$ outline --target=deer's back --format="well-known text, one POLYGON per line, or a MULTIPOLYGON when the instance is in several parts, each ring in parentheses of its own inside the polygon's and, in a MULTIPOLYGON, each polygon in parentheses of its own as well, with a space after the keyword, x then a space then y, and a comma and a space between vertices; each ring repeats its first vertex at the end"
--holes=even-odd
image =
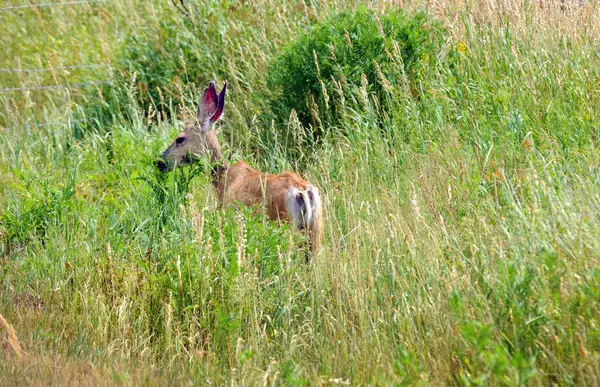
POLYGON ((240 161, 227 169, 226 177, 220 185, 218 189, 219 198, 221 203, 225 205, 238 202, 247 206, 260 205, 264 204, 268 216, 274 220, 287 218, 285 203, 285 195, 292 187, 304 191, 309 183, 298 176, 299 175, 287 171, 278 175, 264 173, 256 170, 243 161, 240 161))

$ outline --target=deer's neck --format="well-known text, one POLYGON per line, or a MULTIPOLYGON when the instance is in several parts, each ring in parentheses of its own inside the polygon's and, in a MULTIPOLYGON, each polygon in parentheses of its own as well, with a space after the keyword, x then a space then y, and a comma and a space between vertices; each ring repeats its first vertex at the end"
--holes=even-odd
POLYGON ((207 135, 206 140, 206 144, 209 151, 211 155, 212 175, 212 182, 214 187, 218 190, 222 182, 229 167, 228 162, 224 159, 218 140, 214 131, 210 131, 207 135))

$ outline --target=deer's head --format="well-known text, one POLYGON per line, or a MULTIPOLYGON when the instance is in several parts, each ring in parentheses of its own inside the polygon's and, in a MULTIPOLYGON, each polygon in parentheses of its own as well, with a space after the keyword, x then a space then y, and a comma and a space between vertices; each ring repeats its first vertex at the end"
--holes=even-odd
POLYGON ((220 93, 217 93, 214 82, 211 81, 205 90, 199 105, 195 122, 186 126, 183 132, 178 135, 175 140, 163 153, 160 160, 155 163, 161 172, 168 172, 177 167, 188 165, 192 163, 200 158, 209 151, 212 151, 212 155, 213 159, 221 158, 221 154, 216 135, 213 129, 214 124, 222 115, 224 108, 227 84, 226 81, 220 93))

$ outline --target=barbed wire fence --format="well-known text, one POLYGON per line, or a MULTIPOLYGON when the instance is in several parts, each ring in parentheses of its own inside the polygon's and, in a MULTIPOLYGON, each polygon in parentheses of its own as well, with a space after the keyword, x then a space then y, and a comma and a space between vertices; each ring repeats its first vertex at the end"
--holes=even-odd
POLYGON ((110 67, 113 65, 110 63, 106 64, 98 64, 80 65, 60 66, 48 68, 31 69, 13 68, 0 68, 0 72, 13 73, 31 73, 46 72, 50 72, 64 70, 70 70, 87 68, 95 68, 110 67))
MULTIPOLYGON (((91 81, 89 82, 78 82, 58 84, 47 84, 27 85, 22 82, 16 87, 3 87, 0 84, 0 94, 8 94, 20 92, 51 90, 66 90, 81 89, 91 87, 95 87, 112 84, 110 81, 91 81)), ((0 68, 0 73, 11 74, 28 74, 53 73, 76 70, 89 69, 112 68, 113 63, 92 63, 88 64, 79 64, 42 68, 0 68)), ((0 12, 16 12, 34 8, 38 9, 41 8, 62 7, 79 6, 89 4, 96 4, 105 3, 109 0, 77 0, 75 1, 65 1, 34 3, 18 5, 12 5, 0 7, 0 12)), ((78 123, 81 121, 73 120, 67 120, 67 122, 54 122, 26 123, 25 127, 36 127, 57 126, 61 125, 78 123)), ((12 128, 0 127, 0 130, 9 130, 12 128)))
POLYGON ((76 83, 56 85, 40 85, 20 87, 8 88, 0 88, 0 92, 12 92, 21 91, 38 90, 61 89, 72 89, 83 88, 87 86, 93 86, 108 85, 112 83, 108 81, 98 82, 76 83))
POLYGON ((31 8, 38 8, 60 6, 79 5, 89 3, 102 3, 107 0, 80 0, 78 1, 56 2, 38 3, 34 3, 22 5, 15 5, 3 7, 0 7, 0 11, 7 11, 24 9, 31 8))

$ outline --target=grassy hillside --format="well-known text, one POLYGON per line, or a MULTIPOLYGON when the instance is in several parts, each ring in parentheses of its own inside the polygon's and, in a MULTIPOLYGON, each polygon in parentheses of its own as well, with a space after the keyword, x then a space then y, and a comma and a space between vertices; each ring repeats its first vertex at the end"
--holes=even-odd
MULTIPOLYGON (((45 71, 0 71, 0 316, 0 384, 171 384, 310 385, 319 384, 516 385, 597 385, 600 378, 600 233, 600 8, 594 5, 577 6, 577 2, 439 1, 364 2, 263 0, 259 2, 186 1, 187 10, 177 10, 170 1, 143 3, 126 0, 0 11, 0 22, 5 27, 0 69, 45 71), (229 82, 230 92, 219 134, 226 155, 272 173, 295 169, 322 189, 325 212, 324 248, 307 266, 303 236, 286 226, 280 227, 252 209, 218 209, 206 163, 161 176, 152 163, 193 115, 200 91, 210 79, 229 82), (372 74, 339 65, 344 57, 314 51, 316 62, 337 70, 325 77, 302 55, 298 44, 337 26, 336 15, 359 10, 385 25, 367 29, 366 43, 376 30, 386 36, 377 61, 363 61, 372 74), (404 8, 407 19, 424 11, 425 19, 407 31, 434 31, 439 43, 419 57, 419 70, 385 32, 387 16, 404 8), (292 63, 315 74, 314 104, 306 99, 305 116, 281 108, 281 101, 305 101, 279 94, 292 63), (43 85, 64 87, 35 90, 5 90, 43 85)), ((349 45, 359 40, 360 30, 348 32, 349 45)))

